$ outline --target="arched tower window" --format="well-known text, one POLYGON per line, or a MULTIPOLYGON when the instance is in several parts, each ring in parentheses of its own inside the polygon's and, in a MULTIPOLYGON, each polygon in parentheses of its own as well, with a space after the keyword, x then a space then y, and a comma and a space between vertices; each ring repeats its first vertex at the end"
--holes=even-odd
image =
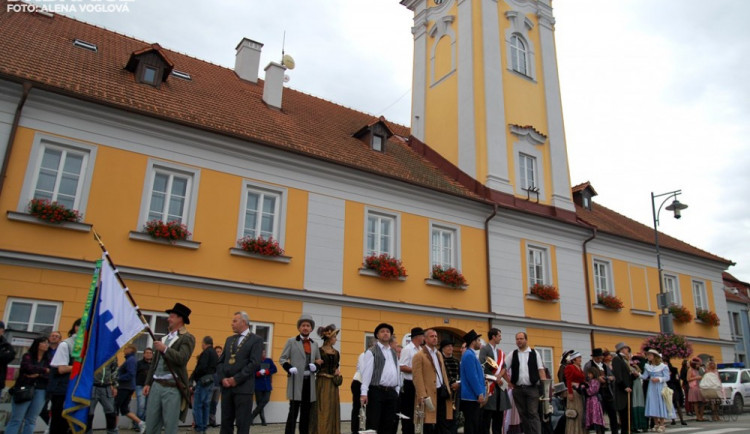
POLYGON ((512 70, 528 76, 527 59, 527 48, 524 40, 519 34, 513 34, 510 39, 510 57, 512 70))

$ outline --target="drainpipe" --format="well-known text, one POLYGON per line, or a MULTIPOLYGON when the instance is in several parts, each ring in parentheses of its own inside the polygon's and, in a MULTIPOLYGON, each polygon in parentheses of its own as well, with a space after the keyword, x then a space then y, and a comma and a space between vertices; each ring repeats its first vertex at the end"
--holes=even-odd
POLYGON ((590 343, 592 350, 594 347, 594 330, 592 320, 592 311, 593 307, 591 297, 589 275, 589 262, 587 256, 587 243, 588 243, 597 237, 597 231, 596 227, 592 227, 592 236, 585 240, 582 245, 583 251, 584 272, 587 308, 588 322, 590 326, 590 343))
MULTIPOLYGON (((492 314, 492 289, 491 280, 490 257, 489 223, 497 214, 498 206, 495 202, 493 205, 493 212, 486 218, 484 227, 485 231, 486 262, 486 272, 487 292, 488 312, 492 314)), ((488 315, 488 330, 493 327, 492 316, 493 315, 488 315)))
POLYGON ((23 91, 16 110, 7 144, 5 153, 0 171, 0 196, 2 196, 2 192, 13 145, 16 134, 22 111, 30 91, 33 87, 30 82, 23 82, 23 91))

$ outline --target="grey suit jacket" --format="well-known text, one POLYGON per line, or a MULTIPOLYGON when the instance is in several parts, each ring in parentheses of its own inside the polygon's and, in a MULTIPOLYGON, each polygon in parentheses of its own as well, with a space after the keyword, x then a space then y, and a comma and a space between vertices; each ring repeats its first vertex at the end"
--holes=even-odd
MULTIPOLYGON (((279 362, 288 374, 291 367, 296 367, 298 372, 295 374, 289 374, 287 380, 287 399, 298 401, 302 401, 302 389, 306 371, 309 371, 309 364, 320 358, 318 344, 312 340, 310 341, 311 347, 311 353, 308 358, 304 350, 303 343, 299 335, 288 340, 280 356, 279 362)), ((310 403, 316 400, 315 374, 310 372, 310 403)))
POLYGON ((255 373, 260 369, 260 365, 263 346, 263 340, 257 335, 250 332, 238 346, 238 350, 234 355, 234 363, 230 364, 232 349, 239 336, 233 335, 228 337, 224 346, 224 350, 221 355, 217 366, 217 371, 219 379, 233 377, 237 385, 231 389, 234 393, 243 394, 254 394, 254 389, 255 373))

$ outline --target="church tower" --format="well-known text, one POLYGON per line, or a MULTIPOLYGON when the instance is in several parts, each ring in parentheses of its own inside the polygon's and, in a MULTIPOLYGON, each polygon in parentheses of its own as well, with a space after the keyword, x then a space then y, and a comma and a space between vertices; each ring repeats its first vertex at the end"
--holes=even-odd
POLYGON ((401 0, 402 4, 414 12, 414 60, 411 128, 414 136, 426 143, 465 172, 494 190, 566 210, 574 211, 564 131, 554 35, 554 21, 550 0, 401 0))

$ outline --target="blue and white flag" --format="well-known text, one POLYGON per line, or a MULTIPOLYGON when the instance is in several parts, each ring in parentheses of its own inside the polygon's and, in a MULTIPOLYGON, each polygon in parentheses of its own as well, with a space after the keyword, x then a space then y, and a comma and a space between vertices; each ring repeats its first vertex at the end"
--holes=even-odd
POLYGON ((83 344, 80 359, 74 361, 64 407, 63 414, 68 421, 74 434, 82 434, 86 429, 88 411, 96 372, 111 361, 122 347, 136 338, 145 327, 125 291, 120 285, 114 270, 104 255, 101 264, 101 271, 97 270, 99 279, 91 305, 85 330, 81 331, 83 338, 83 344))

